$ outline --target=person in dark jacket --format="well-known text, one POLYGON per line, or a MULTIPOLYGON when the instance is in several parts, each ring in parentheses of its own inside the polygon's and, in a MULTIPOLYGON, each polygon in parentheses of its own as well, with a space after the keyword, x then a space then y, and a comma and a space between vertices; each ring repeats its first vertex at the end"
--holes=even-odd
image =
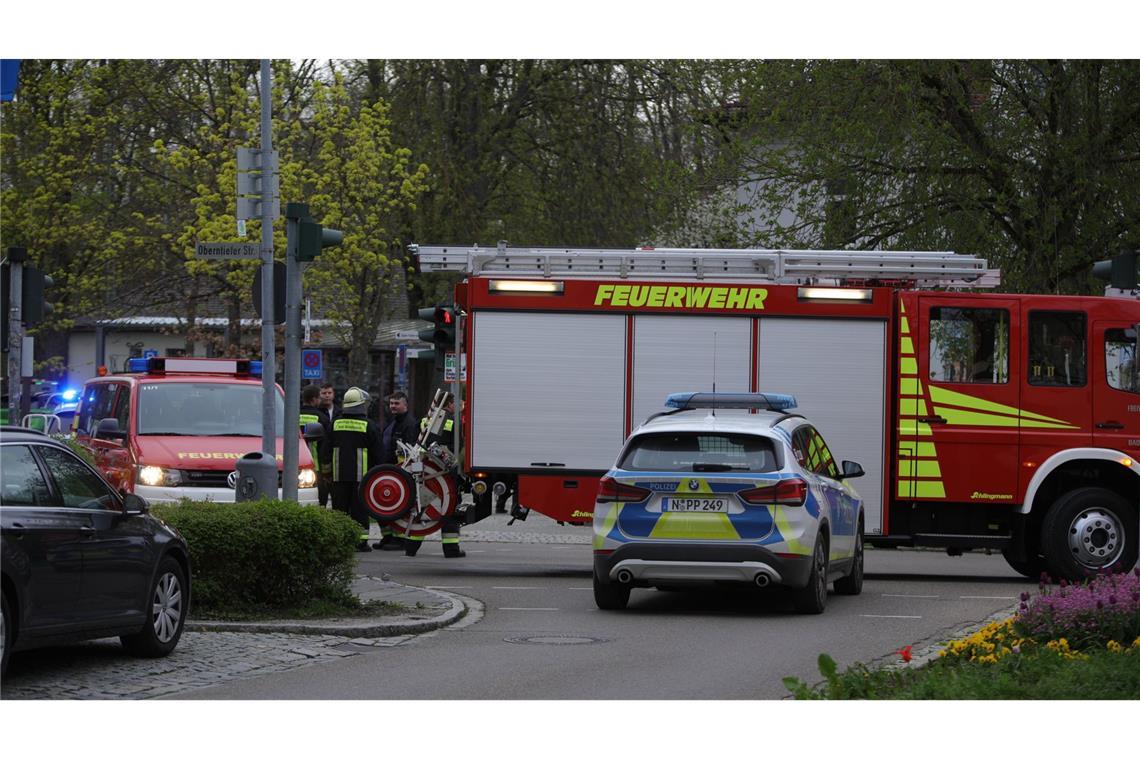
POLYGON ((302 430, 307 423, 316 422, 322 426, 324 433, 322 440, 308 444, 317 475, 318 496, 321 507, 327 507, 330 493, 332 466, 332 450, 331 443, 332 421, 327 411, 319 406, 320 400, 320 389, 311 383, 302 389, 299 420, 302 430))
MULTIPOLYGON (((403 458, 399 450, 398 441, 411 445, 417 441, 420 433, 419 428, 410 410, 407 394, 403 391, 395 390, 388 399, 389 420, 382 433, 382 464, 401 465, 403 458)), ((372 545, 377 549, 386 550, 398 550, 406 547, 405 540, 400 537, 390 525, 381 523, 382 540, 372 545)))
POLYGON ((340 415, 333 421, 331 438, 333 475, 332 501, 334 508, 350 515, 360 526, 360 539, 357 546, 357 551, 371 551, 368 541, 369 531, 369 512, 358 495, 358 484, 369 468, 383 461, 384 451, 382 435, 378 425, 366 417, 369 399, 368 393, 354 386, 345 393, 340 415))

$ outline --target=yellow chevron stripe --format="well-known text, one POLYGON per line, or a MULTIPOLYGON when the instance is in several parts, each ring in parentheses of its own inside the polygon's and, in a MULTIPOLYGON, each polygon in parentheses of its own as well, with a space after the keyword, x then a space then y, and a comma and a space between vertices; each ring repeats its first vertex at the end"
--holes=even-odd
POLYGON ((900 357, 899 363, 900 375, 908 375, 917 376, 918 372, 917 363, 916 359, 911 357, 900 357))
POLYGON ((902 334, 909 334, 909 326, 907 317, 901 317, 901 330, 902 334))
POLYGON ((908 398, 899 398, 899 412, 900 416, 928 416, 927 406, 924 399, 920 398, 908 398))
POLYGON ((901 354, 914 355, 915 353, 912 340, 908 337, 901 338, 900 351, 901 354))
MULTIPOLYGON (((1062 420, 1005 405, 931 385, 929 389, 931 399, 936 406, 940 404, 949 404, 971 410, 984 411, 1007 415, 1017 418, 1036 420, 1047 423, 1052 425, 1025 425, 1035 427, 1077 428, 1077 426, 1062 420)), ((984 423, 961 423, 965 424, 986 424, 984 423)))
POLYGON ((906 498, 912 497, 923 498, 945 498, 945 491, 941 482, 933 481, 926 481, 906 480, 900 479, 898 485, 898 496, 906 498))
POLYGON ((921 460, 899 459, 899 477, 941 478, 940 464, 935 460, 921 460))
POLYGON ((900 378, 900 386, 899 391, 901 395, 912 396, 921 396, 923 393, 923 387, 921 382, 916 378, 900 378))
POLYGON ((929 437, 933 435, 929 424, 919 422, 915 420, 900 420, 898 427, 899 435, 905 437, 929 437))
POLYGON ((595 531, 593 542, 593 549, 599 549, 603 548, 605 538, 613 529, 623 505, 618 503, 611 506, 602 523, 601 527, 595 531))
POLYGON ((898 453, 900 460, 904 457, 911 458, 937 458, 937 453, 934 443, 922 442, 900 442, 898 448, 898 453))

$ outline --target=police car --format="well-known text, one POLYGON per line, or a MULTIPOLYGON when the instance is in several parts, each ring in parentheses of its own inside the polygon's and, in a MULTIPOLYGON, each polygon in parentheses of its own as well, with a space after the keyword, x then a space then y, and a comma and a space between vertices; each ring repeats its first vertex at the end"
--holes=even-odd
POLYGON ((613 468, 600 480, 593 519, 594 593, 597 606, 607 611, 626 607, 633 587, 672 587, 694 583, 722 582, 789 587, 797 611, 816 615, 825 609, 829 582, 842 594, 860 594, 863 578, 863 502, 848 481, 863 474, 861 465, 846 460, 838 467, 821 435, 804 416, 790 412, 796 399, 787 394, 743 393, 685 393, 668 396, 666 411, 654 416, 629 436, 613 468))

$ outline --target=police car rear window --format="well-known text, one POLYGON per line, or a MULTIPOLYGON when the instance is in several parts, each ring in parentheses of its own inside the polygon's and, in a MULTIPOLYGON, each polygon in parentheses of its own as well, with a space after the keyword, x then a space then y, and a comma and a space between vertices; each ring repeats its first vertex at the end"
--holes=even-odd
POLYGON ((715 472, 720 471, 770 472, 778 469, 779 465, 773 440, 766 437, 738 434, 679 432, 675 433, 654 433, 640 436, 633 441, 618 465, 619 469, 645 471, 715 472))

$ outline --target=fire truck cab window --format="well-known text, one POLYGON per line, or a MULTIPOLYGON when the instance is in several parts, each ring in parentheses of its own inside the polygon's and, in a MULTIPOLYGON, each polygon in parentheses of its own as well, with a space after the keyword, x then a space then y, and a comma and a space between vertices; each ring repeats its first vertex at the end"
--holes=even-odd
POLYGON ((1007 310, 951 307, 935 307, 930 309, 930 333, 929 380, 955 383, 1002 384, 1009 381, 1009 314, 1007 310))
POLYGON ((1140 394, 1140 367, 1138 367, 1136 328, 1122 329, 1117 328, 1105 330, 1105 354, 1107 384, 1114 389, 1140 394))
POLYGON ((1031 312, 1029 316, 1029 357, 1028 380, 1030 385, 1072 387, 1085 386, 1087 378, 1086 314, 1075 312, 1031 312))

